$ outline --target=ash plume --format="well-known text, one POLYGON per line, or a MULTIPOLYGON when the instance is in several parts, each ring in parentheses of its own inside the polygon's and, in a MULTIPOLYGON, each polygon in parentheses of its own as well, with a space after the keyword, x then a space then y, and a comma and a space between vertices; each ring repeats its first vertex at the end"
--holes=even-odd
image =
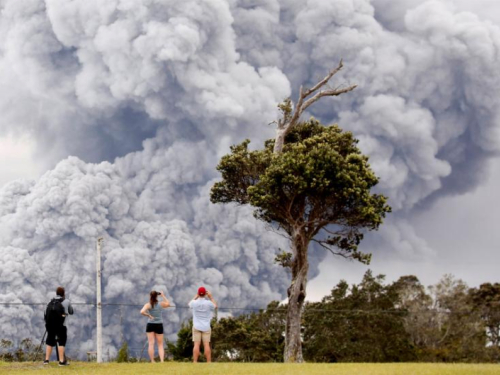
MULTIPOLYGON (((447 1, 406 1, 395 4, 386 0, 231 1, 117 0, 103 2, 76 0, 0 0, 0 134, 29 134, 37 139, 37 156, 49 169, 38 181, 16 180, 0 188, 0 302, 45 302, 59 283, 65 286, 72 301, 93 301, 95 293, 95 238, 105 236, 103 298, 109 302, 146 302, 148 291, 163 287, 175 305, 184 306, 201 283, 214 291, 222 306, 265 306, 270 300, 284 298, 289 276, 273 261, 278 248, 287 248, 287 242, 253 219, 250 208, 209 204, 209 188, 218 177, 214 166, 231 145, 249 137, 256 148, 275 133, 267 124, 278 116, 276 104, 291 95, 294 99, 301 84, 312 85, 343 58, 346 68, 333 84, 357 83, 356 92, 311 106, 310 113, 326 123, 336 122, 355 133, 381 181, 378 189, 389 197, 395 212, 365 246, 406 256, 428 256, 433 252, 406 222, 414 211, 445 195, 468 192, 484 180, 483 167, 500 151, 499 69, 500 27, 447 1)), ((40 309, 31 306, 0 307, 0 327, 7 339, 43 334, 40 309)), ((127 340, 142 340, 143 330, 136 309, 105 314, 105 345, 117 349, 123 334, 127 340)), ((71 320, 70 340, 81 351, 92 350, 95 327, 92 312, 81 307, 81 315, 71 320)), ((187 311, 178 308, 165 314, 168 332, 172 339, 187 311)), ((310 277, 314 277, 323 254, 315 250, 310 277)))

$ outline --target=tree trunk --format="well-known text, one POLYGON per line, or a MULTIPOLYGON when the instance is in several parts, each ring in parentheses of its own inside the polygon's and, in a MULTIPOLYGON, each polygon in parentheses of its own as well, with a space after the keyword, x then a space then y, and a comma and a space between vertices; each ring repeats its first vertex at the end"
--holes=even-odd
POLYGON ((277 134, 275 139, 275 143, 273 151, 276 155, 277 154, 281 153, 283 148, 286 134, 286 128, 282 128, 284 129, 279 129, 277 130, 277 134))
POLYGON ((308 243, 305 236, 301 231, 297 231, 292 238, 292 250, 293 254, 292 265, 292 278, 291 285, 288 290, 288 304, 285 337, 284 362, 299 363, 303 362, 301 335, 301 323, 302 309, 306 295, 306 291, 308 267, 307 253, 308 243))

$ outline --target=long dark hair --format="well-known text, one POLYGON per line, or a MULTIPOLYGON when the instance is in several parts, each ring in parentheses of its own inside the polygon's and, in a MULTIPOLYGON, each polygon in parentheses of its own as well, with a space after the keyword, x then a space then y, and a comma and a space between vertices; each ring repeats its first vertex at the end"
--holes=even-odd
POLYGON ((159 303, 158 302, 157 298, 158 294, 156 291, 151 291, 150 294, 150 303, 152 308, 154 308, 155 304, 159 303))

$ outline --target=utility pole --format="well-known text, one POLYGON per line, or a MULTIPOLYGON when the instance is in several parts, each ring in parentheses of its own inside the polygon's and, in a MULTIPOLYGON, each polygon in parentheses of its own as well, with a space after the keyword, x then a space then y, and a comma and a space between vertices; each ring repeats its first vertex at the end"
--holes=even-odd
POLYGON ((97 363, 102 363, 102 314, 101 291, 101 249, 103 238, 99 237, 97 240, 97 252, 96 265, 97 277, 96 282, 97 302, 96 300, 97 306, 96 316, 97 320, 97 358, 96 356, 97 363))

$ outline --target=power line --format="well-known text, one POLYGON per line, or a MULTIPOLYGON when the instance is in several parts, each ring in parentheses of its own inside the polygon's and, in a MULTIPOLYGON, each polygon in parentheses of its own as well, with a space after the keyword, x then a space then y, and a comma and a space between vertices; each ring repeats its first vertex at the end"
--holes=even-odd
MULTIPOLYGON (((355 309, 336 309, 314 308, 303 307, 304 312, 322 312, 342 314, 363 314, 367 315, 386 314, 399 314, 404 315, 410 313, 406 310, 388 309, 369 310, 355 309)), ((221 311, 263 312, 261 313, 272 312, 285 312, 287 311, 286 307, 270 309, 262 308, 240 307, 218 307, 217 310, 221 311)), ((1 302, 0 306, 46 306, 46 303, 20 302, 1 302)), ((102 303, 101 306, 106 307, 104 306, 118 307, 122 306, 133 307, 142 307, 144 304, 128 303, 102 303)), ((468 312, 460 311, 430 310, 425 311, 444 314, 463 314, 468 312)), ((79 306, 90 306, 95 307, 98 303, 90 302, 71 302, 72 305, 79 306)), ((190 308, 186 306, 171 305, 167 308, 178 309, 182 309, 186 310, 190 308)))
MULTIPOLYGON (((327 309, 309 308, 305 307, 304 309, 308 312, 322 312, 341 313, 364 314, 377 314, 381 313, 388 314, 407 314, 407 311, 399 310, 377 310, 345 309, 327 309)), ((287 312, 286 308, 269 309, 263 308, 233 307, 218 307, 218 310, 241 311, 266 312, 287 312)), ((2 302, 0 306, 46 306, 46 303, 34 303, 26 302, 28 303, 14 302, 2 302)), ((124 303, 102 303, 101 306, 119 306, 138 307, 142 307, 144 304, 124 303)), ((71 302, 72 305, 87 306, 96 306, 96 303, 84 302, 71 302)), ((189 306, 182 306, 172 305, 168 308, 179 309, 189 309, 189 306)))

